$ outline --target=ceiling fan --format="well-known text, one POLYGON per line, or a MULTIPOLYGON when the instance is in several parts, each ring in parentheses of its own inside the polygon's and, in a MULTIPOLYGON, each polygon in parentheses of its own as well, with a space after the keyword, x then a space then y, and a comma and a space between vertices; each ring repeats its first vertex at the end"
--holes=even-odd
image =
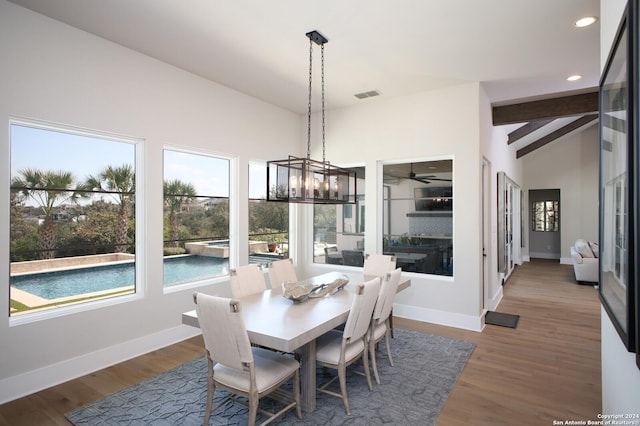
POLYGON ((413 167, 413 163, 411 163, 410 166, 410 172, 408 176, 410 180, 411 179, 422 183, 427 184, 431 183, 431 181, 442 181, 451 182, 451 178, 442 178, 438 177, 435 175, 418 175, 414 172, 413 167))

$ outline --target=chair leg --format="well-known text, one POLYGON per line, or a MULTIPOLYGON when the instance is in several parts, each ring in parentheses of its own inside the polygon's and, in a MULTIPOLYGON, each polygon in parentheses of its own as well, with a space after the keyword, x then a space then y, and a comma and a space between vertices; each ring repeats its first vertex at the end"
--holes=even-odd
POLYGON ((364 369, 367 382, 369 390, 371 391, 373 390, 370 371, 369 369, 368 356, 368 352, 366 349, 366 344, 362 355, 363 359, 364 369))
POLYGON ((256 394, 252 395, 249 396, 249 402, 248 425, 250 426, 255 426, 256 418, 258 409, 259 399, 259 398, 256 391, 256 394))
POLYGON ((346 365, 343 364, 338 366, 338 374, 341 392, 343 401, 345 408, 346 414, 350 416, 350 411, 347 392, 346 383, 346 365))
POLYGON ((208 425, 212 409, 213 400, 215 391, 215 384, 213 380, 212 361, 207 356, 208 360, 207 385, 207 394, 205 416, 203 421, 203 425, 206 426, 208 425))
POLYGON ((378 375, 376 356, 376 344, 372 339, 369 343, 369 355, 370 353, 372 367, 374 374, 375 379, 377 384, 380 384, 379 373, 378 375))
POLYGON ((385 334, 387 353, 391 366, 394 366, 394 364, 391 352, 391 347, 390 338, 392 333, 391 332, 388 328, 385 334))

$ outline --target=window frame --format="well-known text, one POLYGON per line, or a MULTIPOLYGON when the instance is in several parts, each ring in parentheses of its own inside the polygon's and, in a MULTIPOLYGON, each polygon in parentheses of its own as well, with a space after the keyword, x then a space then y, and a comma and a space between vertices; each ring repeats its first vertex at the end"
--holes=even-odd
MULTIPOLYGON (((237 212, 236 200, 238 198, 234 192, 236 185, 235 179, 237 167, 237 159, 228 155, 213 151, 199 150, 182 146, 170 145, 164 145, 162 148, 162 188, 164 189, 165 176, 164 169, 164 155, 165 151, 172 151, 178 153, 208 157, 228 161, 228 193, 227 200, 229 212, 228 222, 229 258, 228 257, 229 271, 238 261, 238 250, 237 248, 238 242, 231 237, 238 234, 232 230, 237 226, 236 220, 237 212)), ((225 274, 195 278, 191 280, 167 286, 164 283, 164 272, 162 278, 163 283, 162 288, 163 294, 168 294, 201 287, 207 285, 225 282, 229 280, 229 274, 225 274)), ((164 210, 164 190, 162 190, 162 201, 164 210)), ((162 265, 164 268, 164 263, 165 257, 163 252, 162 257, 162 265)), ((161 239, 163 250, 164 252, 164 235, 161 239)), ((164 228, 164 212, 162 215, 162 222, 164 228)))
POLYGON ((532 217, 533 221, 532 226, 534 232, 559 232, 559 200, 540 200, 532 202, 532 217), (536 217, 537 210, 536 206, 542 204, 543 229, 538 229, 538 221, 536 217), (550 216, 553 216, 553 221, 550 221, 550 216), (549 204, 551 204, 551 209, 547 208, 549 204))
MULTIPOLYGON (((355 183, 357 193, 354 201, 346 204, 313 204, 313 208, 309 216, 311 224, 312 245, 311 246, 310 262, 314 265, 342 265, 342 263, 335 264, 326 262, 325 252, 322 253, 316 252, 320 240, 316 240, 315 207, 326 208, 334 207, 336 209, 335 218, 335 231, 328 232, 335 235, 336 242, 335 246, 340 247, 339 242, 341 238, 352 244, 347 247, 342 247, 340 251, 344 248, 348 250, 353 249, 364 252, 364 244, 366 232, 364 218, 363 216, 366 196, 365 189, 367 178, 367 171, 364 163, 353 163, 355 164, 343 165, 339 167, 356 171, 356 179, 355 183), (348 222, 353 225, 352 231, 345 231, 345 227, 348 222), (345 208, 351 211, 351 217, 345 218, 345 208), (315 260, 321 257, 325 263, 315 260)), ((326 231, 333 227, 327 227, 322 240, 326 247, 326 231)))
MULTIPOLYGON (((619 22, 599 83, 599 128, 600 132, 599 193, 599 280, 598 291, 604 310, 628 352, 640 352, 640 331, 640 310, 636 304, 640 287, 638 283, 639 270, 636 264, 639 240, 636 236, 639 224, 638 209, 638 190, 636 184, 639 175, 637 142, 639 134, 637 114, 640 103, 635 83, 638 79, 639 69, 637 50, 638 33, 638 11, 634 2, 629 2, 619 22)), ((640 368, 640 355, 638 360, 640 368)))
MULTIPOLYGON (((35 119, 11 116, 8 121, 9 135, 8 139, 9 153, 6 160, 7 170, 11 170, 11 147, 12 143, 11 130, 12 126, 19 126, 79 136, 108 140, 121 143, 128 143, 134 145, 134 163, 136 184, 134 193, 135 241, 135 258, 134 265, 135 283, 133 293, 99 299, 85 301, 78 303, 58 306, 39 311, 28 312, 12 317, 9 304, 6 313, 10 327, 37 322, 121 304, 139 300, 144 298, 147 290, 145 284, 145 257, 143 240, 146 223, 144 175, 144 139, 101 130, 95 130, 67 124, 57 123, 35 119)), ((11 292, 10 281, 6 291, 11 292)), ((10 219, 6 227, 10 227, 10 219)), ((10 265, 10 256, 7 259, 10 265)), ((9 246, 6 250, 9 254, 9 246)), ((6 241, 8 247, 10 242, 6 241)), ((8 234, 10 237, 10 228, 8 234)))
MULTIPOLYGON (((379 196, 379 201, 380 211, 386 212, 387 216, 382 217, 378 226, 381 233, 377 243, 382 249, 382 253, 392 253, 388 246, 385 246, 385 240, 389 244, 388 237, 391 233, 393 218, 397 216, 397 212, 393 212, 393 199, 391 185, 384 181, 384 176, 385 166, 434 162, 451 161, 451 188, 452 198, 455 198, 455 160, 454 155, 443 155, 441 156, 435 156, 393 160, 384 160, 378 161, 378 173, 377 192, 379 196)), ((451 270, 450 274, 444 274, 428 272, 421 272, 405 271, 405 273, 413 273, 423 275, 432 278, 450 281, 454 280, 456 272, 455 261, 450 266, 450 260, 455 259, 455 245, 454 218, 455 207, 456 203, 453 203, 451 210, 441 211, 432 211, 433 217, 451 217, 450 254, 451 258, 447 260, 447 267, 451 270)), ((415 210, 415 190, 412 188, 410 196, 404 197, 398 199, 409 203, 415 210)), ((413 212, 401 212, 402 215, 413 212)), ((411 241, 412 235, 407 235, 411 241)))
MULTIPOLYGON (((265 271, 268 269, 268 265, 270 261, 288 258, 293 258, 292 248, 293 244, 291 230, 291 211, 288 203, 275 202, 267 200, 267 192, 269 189, 267 186, 267 161, 255 160, 249 160, 247 166, 247 186, 248 190, 247 203, 247 245, 254 235, 259 235, 260 241, 266 241, 270 245, 268 234, 254 234, 251 228, 251 209, 252 203, 270 203, 275 205, 284 207, 287 211, 286 232, 287 248, 285 252, 283 242, 276 243, 278 249, 282 250, 279 256, 274 255, 272 259, 266 259, 260 263, 265 271), (260 169, 264 170, 264 180, 260 182, 262 189, 259 189, 260 193, 259 198, 252 195, 252 168, 260 169)), ((247 247, 248 253, 248 261, 251 257, 251 249, 247 247)), ((279 232, 274 235, 279 235, 285 232, 279 232)), ((268 230, 272 230, 276 228, 268 228, 268 230)), ((261 187, 258 184, 256 188, 261 187)))

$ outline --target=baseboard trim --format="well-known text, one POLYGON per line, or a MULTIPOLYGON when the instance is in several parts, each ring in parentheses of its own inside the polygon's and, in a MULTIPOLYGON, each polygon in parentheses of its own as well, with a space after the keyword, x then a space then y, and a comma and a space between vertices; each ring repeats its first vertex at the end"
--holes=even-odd
POLYGON ((503 297, 503 286, 499 286, 498 290, 494 296, 485 302, 485 311, 490 310, 495 310, 501 301, 503 297))
POLYGON ((200 334, 200 329, 181 325, 166 330, 129 341, 94 352, 0 380, 0 405, 11 401, 68 381, 107 367, 164 347, 171 345, 200 334))
POLYGON ((560 259, 560 253, 539 252, 530 252, 529 255, 530 258, 551 259, 560 259))
POLYGON ((483 316, 475 316, 448 312, 400 304, 395 303, 393 309, 393 315, 399 317, 424 322, 459 328, 478 332, 482 331, 483 325, 483 316))

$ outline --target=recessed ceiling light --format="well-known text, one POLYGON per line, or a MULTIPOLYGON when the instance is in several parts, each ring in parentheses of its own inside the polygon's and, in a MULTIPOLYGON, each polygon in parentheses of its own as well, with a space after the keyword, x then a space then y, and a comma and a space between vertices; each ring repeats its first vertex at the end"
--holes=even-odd
POLYGON ((582 78, 582 76, 580 75, 570 75, 572 76, 567 77, 567 81, 576 81, 582 78))
POLYGON ((598 19, 599 18, 592 16, 587 16, 589 17, 584 17, 578 20, 574 23, 575 26, 579 28, 585 27, 594 24, 598 19))

